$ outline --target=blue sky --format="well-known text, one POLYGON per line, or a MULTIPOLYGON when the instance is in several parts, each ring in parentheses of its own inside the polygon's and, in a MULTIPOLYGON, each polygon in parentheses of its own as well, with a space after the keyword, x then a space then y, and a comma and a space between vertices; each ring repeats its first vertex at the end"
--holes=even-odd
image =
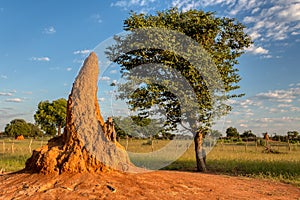
MULTIPOLYGON (((233 111, 215 126, 219 129, 225 131, 227 127, 234 126, 241 132, 251 129, 255 134, 260 135, 264 132, 283 134, 290 130, 300 130, 300 77, 299 57, 300 53, 300 0, 203 0, 199 1, 183 0, 169 0, 165 1, 155 0, 122 0, 102 1, 98 0, 82 1, 62 1, 54 0, 50 1, 26 0, 22 1, 10 0, 1 0, 0 6, 0 132, 12 119, 21 118, 34 123, 33 116, 36 110, 38 102, 45 100, 54 100, 62 97, 67 98, 75 78, 84 58, 100 43, 114 35, 122 32, 123 22, 129 15, 130 10, 138 12, 152 13, 156 10, 162 10, 174 5, 184 10, 191 8, 202 9, 206 11, 216 11, 217 16, 226 16, 236 18, 247 26, 246 32, 254 39, 254 45, 239 59, 240 63, 237 67, 242 78, 238 92, 246 93, 246 96, 240 99, 234 99, 229 102, 233 107, 233 111)), ((106 85, 116 80, 116 69, 111 69, 100 76, 99 85, 106 85)), ((100 105, 104 113, 110 113, 110 106, 109 93, 104 93, 99 96, 100 105)))

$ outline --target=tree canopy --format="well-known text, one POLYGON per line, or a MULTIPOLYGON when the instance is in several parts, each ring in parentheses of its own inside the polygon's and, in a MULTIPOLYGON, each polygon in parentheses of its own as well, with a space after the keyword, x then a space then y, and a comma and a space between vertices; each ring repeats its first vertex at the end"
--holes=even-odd
POLYGON ((228 127, 230 128, 227 128, 226 132, 226 136, 231 138, 232 137, 239 137, 239 133, 236 128, 232 127, 228 127))
POLYGON ((55 100, 52 102, 47 101, 49 100, 39 102, 37 111, 36 112, 34 116, 34 118, 37 124, 40 125, 41 129, 45 131, 45 133, 51 135, 55 135, 56 133, 61 134, 61 130, 65 125, 66 121, 67 101, 66 99, 62 98, 55 100), (57 127, 57 132, 56 130, 57 127))
POLYGON ((246 138, 255 137, 257 136, 251 132, 253 131, 249 130, 247 130, 243 132, 241 136, 242 138, 246 138))
POLYGON ((4 134, 8 136, 14 137, 22 135, 25 136, 29 136, 33 137, 36 136, 40 136, 43 134, 41 130, 35 125, 31 123, 27 123, 25 120, 21 119, 15 119, 10 122, 10 123, 6 125, 4 134))
MULTIPOLYGON (((241 79, 238 73, 238 69, 234 67, 238 62, 237 58, 244 54, 244 49, 252 43, 250 37, 244 33, 244 26, 235 19, 223 17, 224 18, 215 17, 214 13, 195 10, 191 10, 186 12, 182 12, 175 8, 158 13, 155 15, 149 15, 132 13, 130 17, 124 21, 124 30, 133 32, 123 37, 116 37, 117 44, 109 49, 110 58, 117 63, 121 65, 121 70, 123 77, 128 76, 133 69, 141 65, 150 64, 161 64, 171 67, 169 68, 159 68, 162 79, 174 80, 174 74, 168 74, 167 71, 171 68, 176 70, 187 80, 196 95, 197 106, 198 110, 197 115, 197 121, 210 125, 213 117, 212 111, 220 115, 227 114, 231 107, 223 103, 229 98, 241 96, 243 94, 234 94, 232 91, 240 87, 237 84, 241 79), (211 60, 217 68, 221 79, 226 96, 218 99, 221 101, 216 102, 211 98, 212 94, 208 87, 208 80, 203 77, 207 74, 199 74, 191 63, 182 56, 168 50, 151 48, 146 48, 136 49, 129 51, 130 47, 138 42, 147 43, 153 43, 153 40, 157 40, 168 45, 176 44, 183 41, 173 42, 168 38, 158 38, 163 36, 150 33, 142 36, 146 38, 138 38, 134 31, 137 29, 143 29, 147 28, 159 28, 163 30, 172 30, 182 33, 197 43, 211 56, 211 60), (222 105, 223 110, 215 109, 216 105, 222 105)), ((182 111, 184 108, 179 103, 178 96, 166 88, 164 84, 150 83, 145 80, 133 93, 128 94, 128 88, 123 85, 119 86, 120 98, 129 99, 128 103, 132 110, 140 110, 139 115, 143 117, 149 117, 150 113, 149 109, 154 105, 159 105, 165 108, 165 113, 167 116, 166 124, 173 128, 182 118, 182 111)), ((143 67, 143 73, 150 77, 158 77, 157 71, 153 65, 143 67)), ((136 81, 131 76, 126 83, 136 81)), ((208 59, 203 56, 201 65, 208 59)), ((186 94, 184 98, 189 98, 190 94, 186 94)), ((176 82, 172 84, 177 87, 176 82)), ((191 55, 197 52, 190 52, 191 55)), ((134 74, 139 74, 136 70, 134 74)))

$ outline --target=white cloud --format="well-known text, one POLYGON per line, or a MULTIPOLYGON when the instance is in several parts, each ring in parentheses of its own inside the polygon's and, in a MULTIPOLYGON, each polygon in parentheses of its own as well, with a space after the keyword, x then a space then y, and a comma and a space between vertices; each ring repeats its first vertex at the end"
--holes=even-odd
POLYGON ((117 84, 117 80, 113 80, 112 83, 113 84, 117 84))
POLYGON ((273 101, 284 103, 291 103, 295 97, 291 90, 274 90, 276 91, 271 91, 263 93, 260 93, 256 95, 257 98, 264 99, 268 100, 273 101))
POLYGON ((156 1, 158 0, 119 0, 111 3, 111 6, 114 7, 119 7, 125 10, 129 10, 127 9, 134 10, 139 9, 139 12, 143 12, 144 13, 149 11, 150 10, 155 10, 156 6, 156 1))
POLYGON ((56 31, 54 27, 52 26, 50 26, 46 28, 45 27, 43 33, 48 34, 52 34, 56 33, 56 31))
POLYGON ((278 108, 287 108, 293 106, 290 104, 278 104, 278 108))
POLYGON ((291 21, 295 21, 300 20, 300 2, 296 2, 298 3, 291 3, 285 6, 285 8, 278 13, 278 16, 285 19, 286 20, 291 21))
POLYGON ((29 59, 35 61, 40 61, 49 62, 50 60, 50 58, 48 57, 33 57, 29 59))
POLYGON ((103 98, 99 98, 98 101, 104 102, 105 100, 105 98, 101 97, 103 98))
POLYGON ((272 55, 264 55, 263 58, 269 59, 273 57, 272 55))
POLYGON ((248 108, 250 106, 261 106, 262 103, 260 101, 256 101, 249 99, 245 99, 247 100, 240 101, 238 105, 243 108, 248 108))
POLYGON ((100 80, 105 81, 109 81, 110 79, 110 77, 104 76, 100 78, 100 80))
MULTIPOLYGON (((237 18, 241 18, 248 28, 246 30, 256 44, 260 43, 264 46, 264 44, 277 44, 274 42, 286 40, 292 35, 300 35, 300 0, 270 0, 266 1, 256 0, 203 0, 199 1, 189 0, 172 0, 170 5, 179 7, 179 9, 185 10, 191 8, 198 8, 202 9, 206 7, 215 6, 220 6, 224 12, 217 14, 237 18)), ((262 47, 249 49, 256 55, 263 54, 269 54, 268 50, 262 47)), ((269 55, 265 58, 271 58, 269 55)))
POLYGON ((69 67, 65 69, 68 71, 71 71, 72 69, 73 68, 69 67))
POLYGON ((255 133, 261 133, 267 131, 271 133, 275 132, 279 134, 285 133, 290 129, 299 130, 299 126, 300 118, 294 116, 300 112, 300 98, 300 84, 295 83, 289 85, 288 89, 269 90, 271 91, 263 92, 259 93, 254 96, 247 99, 242 99, 234 100, 229 104, 233 106, 233 110, 227 117, 227 121, 231 121, 231 123, 227 123, 226 126, 233 126, 239 128, 243 130, 245 125, 255 133))
POLYGON ((91 51, 92 50, 85 49, 83 50, 78 50, 73 52, 73 54, 76 54, 74 55, 80 54, 85 55, 90 53, 91 51))
POLYGON ((116 74, 117 72, 117 70, 112 70, 111 69, 110 74, 116 74))
POLYGON ((13 94, 9 92, 0 92, 0 96, 12 96, 13 94))
POLYGON ((245 18, 244 16, 243 22, 248 23, 256 22, 256 18, 251 16, 246 16, 245 18))
POLYGON ((254 14, 260 11, 260 9, 261 8, 258 7, 254 8, 251 12, 251 14, 254 14))
POLYGON ((251 53, 256 55, 259 54, 268 54, 269 52, 270 51, 262 47, 257 47, 254 45, 251 46, 245 50, 251 53))
POLYGON ((19 98, 14 98, 10 99, 6 99, 5 101, 8 102, 20 103, 24 101, 23 100, 19 98))
POLYGON ((239 125, 241 127, 248 128, 248 125, 247 124, 243 124, 243 123, 239 125))

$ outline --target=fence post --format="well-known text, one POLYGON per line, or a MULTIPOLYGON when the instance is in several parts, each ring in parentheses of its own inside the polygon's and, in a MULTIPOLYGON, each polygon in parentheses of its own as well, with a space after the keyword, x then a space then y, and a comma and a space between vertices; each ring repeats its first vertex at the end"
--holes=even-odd
POLYGON ((221 139, 221 150, 224 151, 224 146, 223 139, 221 139))
POLYGON ((153 153, 154 150, 154 143, 152 138, 152 136, 150 140, 151 142, 151 149, 153 153))
POLYGON ((5 152, 5 143, 3 139, 2 149, 3 147, 3 155, 5 152))
POLYGON ((14 139, 11 146, 11 153, 14 153, 14 139))
POLYGON ((127 152, 128 148, 128 140, 129 138, 127 134, 126 136, 126 144, 125 149, 127 152))
POLYGON ((42 135, 40 147, 41 146, 42 148, 43 144, 43 137, 42 135))
POLYGON ((258 150, 258 141, 257 140, 255 141, 256 153, 258 150))
POLYGON ((32 137, 29 144, 29 153, 33 152, 32 151, 31 147, 32 143, 32 137))

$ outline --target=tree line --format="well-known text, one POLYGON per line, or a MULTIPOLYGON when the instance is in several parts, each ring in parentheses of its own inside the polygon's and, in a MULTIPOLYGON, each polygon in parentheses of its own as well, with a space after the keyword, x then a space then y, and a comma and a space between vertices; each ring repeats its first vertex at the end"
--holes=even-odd
MULTIPOLYGON (((226 129, 226 137, 230 139, 234 139, 239 138, 249 141, 251 140, 255 140, 258 136, 251 131, 253 130, 246 130, 241 134, 239 133, 237 129, 233 127, 230 127, 226 129)), ((293 131, 289 131, 285 134, 287 135, 279 135, 275 133, 271 134, 273 135, 268 136, 270 140, 277 141, 285 142, 294 141, 300 141, 300 136, 298 131, 294 130, 293 131)), ((266 131, 265 133, 261 133, 261 137, 265 137, 266 134, 268 134, 266 131)))

